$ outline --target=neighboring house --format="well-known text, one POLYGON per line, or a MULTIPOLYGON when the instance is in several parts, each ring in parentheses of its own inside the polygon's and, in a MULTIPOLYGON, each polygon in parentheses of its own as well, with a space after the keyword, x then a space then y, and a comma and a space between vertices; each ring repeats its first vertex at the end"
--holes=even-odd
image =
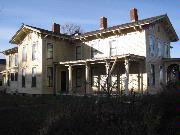
MULTIPOLYGON (((175 42, 179 40, 177 35, 167 15, 162 15, 141 20, 138 20, 137 8, 130 11, 130 18, 131 22, 111 27, 107 27, 107 18, 103 17, 100 18, 100 30, 93 31, 82 34, 70 35, 60 34, 60 24, 53 23, 52 31, 50 31, 27 25, 22 25, 21 27, 11 39, 10 43, 18 45, 17 50, 13 54, 18 53, 18 65, 17 70, 13 70, 13 74, 18 71, 16 85, 11 86, 11 81, 10 84, 10 91, 16 90, 18 93, 37 94, 48 94, 67 93, 90 94, 103 91, 103 90, 108 88, 114 92, 112 93, 120 93, 129 94, 130 91, 136 91, 140 93, 147 92, 153 94, 159 92, 164 84, 165 85, 172 80, 176 81, 180 79, 176 77, 179 72, 179 65, 180 63, 178 58, 174 59, 170 59, 170 43, 175 42)), ((9 63, 9 57, 13 53, 6 53, 9 50, 5 50, 6 56, 7 63, 9 63)), ((7 76, 11 76, 12 72, 8 70, 8 66, 6 66, 6 70, 7 76)))
POLYGON ((2 73, 3 69, 4 71, 6 67, 5 68, 6 64, 6 60, 4 59, 0 59, 0 91, 5 90, 5 84, 3 80, 5 79, 3 79, 4 77, 2 73))

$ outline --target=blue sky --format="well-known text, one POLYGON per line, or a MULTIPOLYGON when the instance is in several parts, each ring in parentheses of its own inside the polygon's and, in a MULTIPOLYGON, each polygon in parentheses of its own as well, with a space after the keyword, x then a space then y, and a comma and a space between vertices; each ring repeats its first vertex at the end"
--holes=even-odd
MULTIPOLYGON (((180 0, 174 0, 172 1, 168 0, 0 0, 0 51, 16 46, 9 44, 10 37, 11 38, 23 23, 46 29, 51 30, 52 21, 54 20, 55 22, 60 24, 71 23, 75 23, 80 25, 85 32, 93 30, 99 29, 99 17, 104 16, 108 18, 108 26, 111 26, 124 23, 129 22, 129 10, 134 7, 138 9, 139 19, 142 19, 167 13, 179 37, 180 37, 180 8, 179 10, 180 4, 180 0)), ((171 51, 171 57, 180 57, 180 41, 170 44, 174 47, 171 51)), ((4 58, 3 57, 0 53, 0 58, 4 58)))

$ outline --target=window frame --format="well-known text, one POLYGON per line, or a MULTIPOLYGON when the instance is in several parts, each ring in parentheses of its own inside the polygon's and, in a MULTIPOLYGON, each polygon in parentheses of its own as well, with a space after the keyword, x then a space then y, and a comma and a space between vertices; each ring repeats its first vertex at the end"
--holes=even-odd
POLYGON ((54 52, 53 48, 54 50, 54 46, 53 43, 49 42, 47 44, 47 59, 53 59, 54 52), (48 47, 51 46, 51 48, 48 47))
POLYGON ((32 74, 31 87, 33 88, 37 87, 37 69, 38 68, 34 67, 32 69, 32 74))
POLYGON ((22 88, 25 88, 26 86, 26 70, 24 69, 22 69, 22 81, 21 79, 22 83, 22 88))
POLYGON ((22 62, 26 62, 27 60, 27 51, 25 45, 22 50, 22 62))
POLYGON ((32 61, 33 61, 37 60, 37 56, 38 48, 38 41, 34 42, 33 41, 32 48, 32 61))
POLYGON ((149 39, 149 54, 150 54, 150 56, 154 56, 154 53, 155 53, 155 43, 157 42, 155 41, 156 39, 155 39, 155 36, 153 34, 149 34, 148 39, 149 39), (153 39, 151 40, 151 39, 153 39), (152 42, 151 41, 152 41, 152 42), (151 44, 152 43, 152 44, 151 44))
POLYGON ((75 52, 76 60, 81 60, 82 58, 82 47, 79 45, 75 47, 75 52), (79 49, 79 54, 77 50, 79 49))
POLYGON ((49 87, 53 87, 53 67, 47 67, 47 86, 49 87), (50 70, 49 71, 49 69, 50 69, 50 70), (49 73, 50 73, 50 74, 49 75, 49 73))
POLYGON ((82 85, 82 69, 80 68, 76 68, 76 87, 81 87, 82 85))
POLYGON ((117 54, 117 41, 116 40, 113 40, 109 41, 110 53, 109 51, 110 55, 111 56, 116 56, 117 54), (115 43, 115 47, 113 47, 113 43, 112 45, 113 41, 115 43), (111 53, 114 52, 111 50, 115 50, 115 54, 111 53))

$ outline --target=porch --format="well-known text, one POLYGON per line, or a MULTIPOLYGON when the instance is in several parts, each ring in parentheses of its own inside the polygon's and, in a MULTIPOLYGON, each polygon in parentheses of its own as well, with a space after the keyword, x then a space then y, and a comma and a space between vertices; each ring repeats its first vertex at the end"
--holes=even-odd
POLYGON ((126 54, 128 55, 122 55, 113 57, 105 58, 88 59, 84 60, 69 61, 56 63, 54 65, 54 93, 83 94, 93 94, 101 92, 110 92, 114 94, 125 94, 129 95, 130 91, 135 91, 141 93, 142 93, 146 90, 147 86, 147 77, 145 71, 145 57, 131 54, 126 54))

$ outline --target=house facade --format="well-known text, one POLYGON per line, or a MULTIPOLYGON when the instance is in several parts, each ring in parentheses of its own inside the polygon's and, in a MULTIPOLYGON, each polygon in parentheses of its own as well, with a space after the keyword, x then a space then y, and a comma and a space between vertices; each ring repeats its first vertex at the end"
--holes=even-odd
POLYGON ((7 91, 9 93, 13 92, 30 94, 55 94, 59 93, 80 94, 91 94, 104 92, 104 91, 116 94, 128 94, 133 91, 141 93, 145 93, 147 92, 152 94, 160 92, 163 86, 172 80, 177 81, 179 73, 179 58, 173 59, 170 56, 170 43, 175 42, 179 40, 175 31, 167 15, 162 15, 141 20, 138 19, 137 9, 131 9, 130 14, 130 18, 131 22, 111 27, 107 27, 107 18, 103 17, 100 18, 100 29, 82 34, 68 35, 60 33, 60 25, 55 23, 52 25, 52 31, 50 31, 27 25, 22 25, 10 41, 10 43, 15 44, 17 47, 4 51, 6 56, 7 63, 4 72, 6 77, 7 91))

